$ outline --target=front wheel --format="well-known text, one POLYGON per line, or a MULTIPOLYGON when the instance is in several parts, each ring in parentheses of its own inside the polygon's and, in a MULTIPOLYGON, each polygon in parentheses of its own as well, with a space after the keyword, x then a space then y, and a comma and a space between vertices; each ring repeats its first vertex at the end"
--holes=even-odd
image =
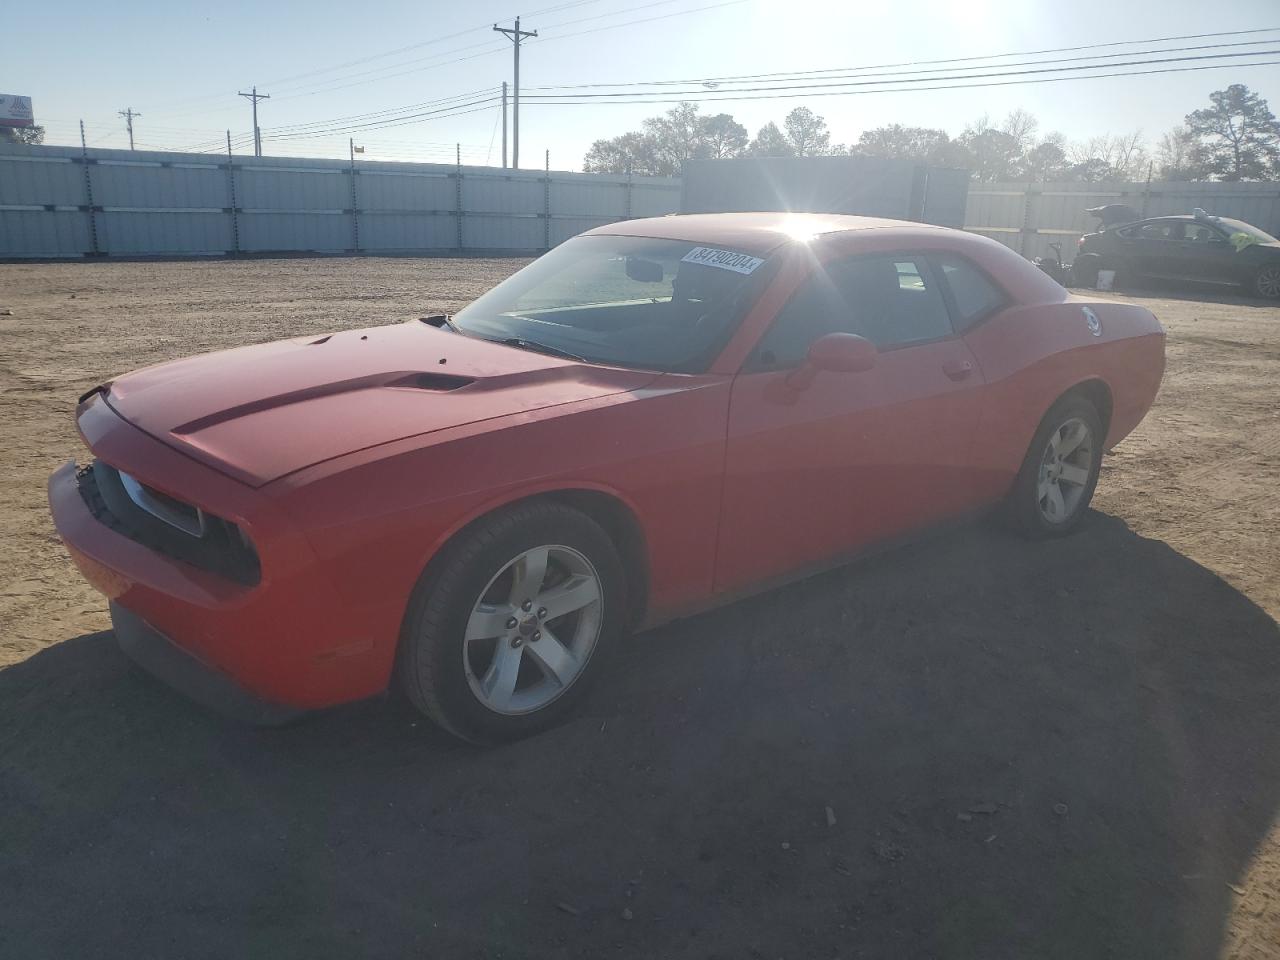
POLYGON ((1037 538, 1064 536, 1075 531, 1083 521, 1098 481, 1104 438, 1100 417, 1092 403, 1080 396, 1068 396, 1057 402, 1046 415, 1035 435, 1006 504, 1008 516, 1015 526, 1026 535, 1037 538))
POLYGON ((482 519, 450 545, 418 585, 404 624, 398 665, 401 683, 411 702, 440 725, 463 739, 484 744, 514 740, 544 729, 563 717, 578 702, 627 623, 626 579, 620 558, 604 530, 585 514, 558 503, 542 502, 517 506, 482 519))
POLYGON ((1275 264, 1262 267, 1255 276, 1253 285, 1255 293, 1259 296, 1268 299, 1280 299, 1280 265, 1275 264))

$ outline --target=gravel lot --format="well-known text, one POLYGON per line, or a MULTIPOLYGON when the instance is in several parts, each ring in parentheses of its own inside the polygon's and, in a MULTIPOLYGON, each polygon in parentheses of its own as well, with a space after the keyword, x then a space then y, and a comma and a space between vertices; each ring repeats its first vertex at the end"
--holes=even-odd
POLYGON ((79 451, 71 417, 78 394, 126 369, 228 345, 400 320, 461 305, 521 264, 511 260, 334 259, 231 262, 0 265, 0 538, 0 957, 347 957, 1052 958, 1280 958, 1280 307, 1165 289, 1143 298, 1170 330, 1166 384, 1148 421, 1106 461, 1089 529, 1062 544, 1028 545, 984 524, 640 636, 573 723, 521 745, 481 752, 449 741, 393 697, 334 711, 277 731, 251 731, 216 720, 132 668, 112 644, 103 600, 82 582, 54 536, 43 495, 46 474, 79 451))

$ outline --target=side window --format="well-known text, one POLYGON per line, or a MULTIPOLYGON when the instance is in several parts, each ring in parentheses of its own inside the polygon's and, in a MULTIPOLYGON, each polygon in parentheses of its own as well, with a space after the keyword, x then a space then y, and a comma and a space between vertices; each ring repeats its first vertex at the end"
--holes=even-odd
POLYGON ((802 285, 783 308, 756 348, 748 368, 755 370, 789 369, 799 365, 805 357, 810 345, 822 336, 834 332, 861 333, 848 306, 829 273, 820 270, 802 285))
POLYGON ((1177 235, 1177 239, 1200 244, 1207 244, 1213 240, 1226 240, 1223 236, 1213 228, 1197 222, 1186 222, 1182 224, 1182 231, 1177 235))
POLYGON ((1008 301, 1004 292, 979 269, 966 261, 956 258, 943 257, 938 260, 942 274, 950 291, 957 311, 956 326, 960 332, 967 330, 999 309, 1008 301))
POLYGON ((882 350, 950 336, 953 332, 945 302, 924 257, 904 256, 860 258, 827 265, 819 270, 794 295, 756 348, 749 369, 784 369, 801 363, 813 341, 828 333, 845 332, 864 336, 882 350))
POLYGON ((1151 221, 1140 226, 1139 235, 1141 239, 1153 240, 1181 239, 1180 234, 1174 232, 1173 225, 1168 221, 1151 221))

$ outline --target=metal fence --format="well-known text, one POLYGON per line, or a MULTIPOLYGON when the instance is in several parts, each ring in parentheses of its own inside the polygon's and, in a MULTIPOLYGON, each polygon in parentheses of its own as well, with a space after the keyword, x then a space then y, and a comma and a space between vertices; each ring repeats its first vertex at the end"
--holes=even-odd
POLYGON ((452 165, 280 158, 0 145, 0 258, 239 255, 280 253, 443 254, 528 254, 543 251, 584 230, 618 220, 677 212, 682 189, 678 178, 649 178, 452 165))
MULTIPOLYGON (((0 144, 0 258, 241 255, 281 253, 444 254, 529 254, 541 252, 586 229, 624 219, 674 213, 681 208, 681 179, 519 170, 475 166, 265 157, 261 158, 0 144)), ((963 227, 996 239, 1027 257, 1047 255, 1049 242, 1062 242, 1068 251, 1095 224, 1084 209, 1107 203, 1127 202, 1145 216, 1190 212, 1195 207, 1248 221, 1274 233, 1280 230, 1280 183, 973 183, 969 187, 963 227)))
POLYGON ((991 237, 1029 258, 1048 255, 1050 242, 1062 242, 1066 259, 1070 260, 1077 238, 1095 229, 1097 221, 1084 210, 1108 203, 1125 203, 1135 208, 1144 217, 1191 213, 1197 206, 1214 215, 1240 218, 1274 234, 1280 229, 1280 183, 1164 182, 1138 183, 974 183, 969 186, 964 229, 991 237))

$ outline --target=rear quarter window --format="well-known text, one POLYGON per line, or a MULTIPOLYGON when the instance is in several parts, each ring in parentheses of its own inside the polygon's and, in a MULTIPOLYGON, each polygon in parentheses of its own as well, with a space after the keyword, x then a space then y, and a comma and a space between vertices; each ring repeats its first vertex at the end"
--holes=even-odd
POLYGON ((1009 302, 1009 298, 1001 288, 980 269, 967 261, 959 258, 941 257, 937 262, 949 290, 955 311, 955 327, 958 332, 963 332, 999 310, 1009 302))

